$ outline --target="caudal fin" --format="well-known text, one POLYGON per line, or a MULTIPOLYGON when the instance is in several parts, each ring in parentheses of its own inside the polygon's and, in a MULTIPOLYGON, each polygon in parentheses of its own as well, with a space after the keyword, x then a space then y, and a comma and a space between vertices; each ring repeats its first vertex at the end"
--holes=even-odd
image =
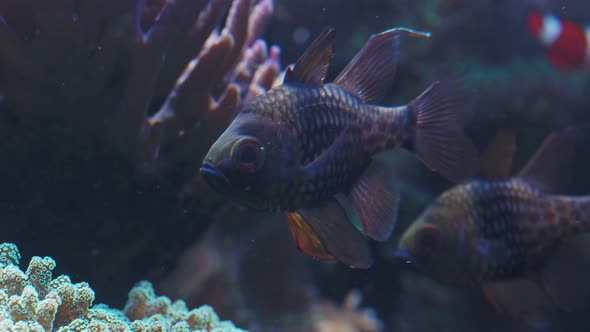
POLYGON ((418 97, 409 104, 415 120, 415 134, 413 142, 413 148, 418 158, 422 160, 430 169, 439 173, 450 180, 455 181, 471 177, 475 174, 477 166, 477 150, 469 138, 463 133, 462 128, 471 118, 472 108, 468 91, 463 86, 464 82, 459 76, 447 80, 435 82, 418 97))

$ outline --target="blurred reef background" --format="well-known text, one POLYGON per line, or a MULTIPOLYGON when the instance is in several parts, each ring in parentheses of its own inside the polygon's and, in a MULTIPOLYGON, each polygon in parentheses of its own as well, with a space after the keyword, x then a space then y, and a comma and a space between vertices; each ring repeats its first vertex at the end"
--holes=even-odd
MULTIPOLYGON (((474 90, 475 116, 467 131, 482 151, 499 129, 515 129, 518 135, 515 171, 521 166, 549 132, 590 119, 590 77, 585 69, 561 71, 548 62, 546 49, 529 33, 526 13, 535 5, 583 25, 590 22, 590 3, 583 0, 542 1, 486 0, 97 0, 0 0, 0 221, 0 242, 16 243, 26 263, 35 255, 49 255, 58 262, 55 272, 69 275, 73 282, 86 281, 95 292, 95 302, 123 309, 130 288, 141 280, 150 280, 158 294, 185 301, 189 309, 210 304, 221 318, 250 331, 357 331, 361 332, 394 331, 578 331, 588 330, 588 312, 556 315, 546 327, 530 326, 496 314, 478 290, 447 288, 410 269, 392 256, 397 236, 437 194, 452 185, 417 162, 409 153, 399 153, 389 160, 404 190, 396 234, 385 244, 373 244, 378 259, 370 270, 353 270, 339 263, 314 261, 297 250, 282 216, 248 212, 225 202, 201 181, 197 172, 203 157, 241 103, 281 82, 281 71, 300 56, 308 43, 326 26, 334 26, 338 37, 330 74, 332 78, 349 62, 370 35, 398 25, 433 32, 430 40, 404 38, 396 80, 383 104, 404 104, 434 81, 456 71, 466 70, 474 90)), ((590 194, 590 176, 583 155, 569 193, 590 194)))

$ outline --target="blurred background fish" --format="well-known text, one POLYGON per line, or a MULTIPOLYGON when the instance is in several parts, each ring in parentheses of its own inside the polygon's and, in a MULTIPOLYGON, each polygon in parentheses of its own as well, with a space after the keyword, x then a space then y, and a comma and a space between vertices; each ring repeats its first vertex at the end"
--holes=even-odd
POLYGON ((403 147, 412 151, 430 168, 455 181, 473 173, 477 150, 460 129, 470 119, 471 111, 468 95, 462 89, 458 78, 436 82, 409 104, 397 107, 384 107, 372 105, 383 97, 393 79, 399 55, 400 35, 428 37, 428 33, 402 28, 395 28, 370 37, 365 46, 331 84, 323 84, 332 55, 335 39, 334 29, 325 29, 292 68, 287 70, 283 84, 255 98, 241 110, 227 129, 213 145, 204 160, 201 170, 204 179, 217 191, 250 208, 275 211, 286 211, 290 227, 300 249, 313 257, 339 260, 351 266, 368 268, 373 262, 363 234, 352 224, 358 211, 364 235, 380 241, 386 240, 392 232, 397 213, 398 194, 391 180, 391 171, 382 164, 374 162, 370 165, 372 156, 378 153, 403 147))
POLYGON ((586 68, 590 66, 590 28, 580 23, 561 18, 549 12, 545 12, 538 8, 533 8, 529 14, 528 21, 529 27, 532 33, 547 49, 548 57, 551 63, 561 70, 568 70, 586 68))
POLYGON ((516 177, 502 180, 475 180, 455 187, 441 194, 404 233, 399 244, 397 255, 407 261, 416 263, 417 267, 437 279, 455 285, 468 285, 482 287, 485 294, 498 310, 515 317, 533 321, 543 319, 549 311, 559 309, 569 311, 583 308, 588 302, 590 291, 590 237, 586 233, 590 231, 590 196, 571 196, 555 194, 564 188, 573 160, 576 143, 590 128, 587 124, 549 135, 541 146, 516 177))

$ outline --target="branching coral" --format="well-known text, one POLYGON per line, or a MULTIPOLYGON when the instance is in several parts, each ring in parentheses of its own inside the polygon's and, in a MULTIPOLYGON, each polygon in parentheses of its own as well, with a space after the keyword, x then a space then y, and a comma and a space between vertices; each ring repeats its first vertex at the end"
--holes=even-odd
POLYGON ((341 308, 331 303, 326 301, 317 306, 316 311, 318 316, 314 326, 314 331, 321 332, 378 332, 383 330, 383 326, 373 310, 368 308, 363 309, 359 308, 362 299, 361 292, 354 290, 348 293, 341 308))
POLYGON ((16 245, 3 242, 0 246, 0 331, 39 332, 57 331, 61 332, 106 331, 116 332, 131 331, 137 332, 160 331, 188 332, 193 331, 216 331, 221 332, 242 331, 229 322, 221 322, 211 307, 205 306, 189 311, 183 301, 172 301, 165 297, 157 297, 150 283, 145 281, 137 284, 130 292, 128 302, 123 312, 100 305, 91 308, 95 295, 87 283, 72 284, 69 277, 64 275, 52 279, 52 271, 55 267, 55 261, 48 257, 33 257, 26 272, 21 271, 18 267, 20 256, 16 245))
POLYGON ((205 229, 220 200, 209 194, 196 175, 204 154, 228 123, 239 104, 270 87, 279 72, 279 48, 269 46, 259 38, 273 9, 273 0, 2 0, 0 6, 0 152, 5 157, 0 165, 0 208, 7 226, 3 231, 4 238, 38 248, 49 247, 62 257, 61 264, 88 275, 94 288, 120 294, 141 277, 170 263, 178 252, 205 229), (72 231, 77 235, 65 245, 56 245, 54 239, 69 237, 72 231), (88 259, 80 260, 78 254, 85 254, 88 259), (186 187, 188 194, 178 198, 186 187))
POLYGON ((101 138, 134 162, 151 170, 160 170, 162 165, 183 161, 196 161, 227 123, 240 101, 269 88, 279 70, 279 52, 277 48, 268 49, 264 41, 258 39, 272 11, 272 0, 213 0, 176 0, 44 1, 4 1, 0 7, 0 58, 2 106, 26 124, 46 120, 63 121, 80 132, 89 132, 101 138), (215 31, 219 20, 231 5, 226 22, 221 32, 215 31))

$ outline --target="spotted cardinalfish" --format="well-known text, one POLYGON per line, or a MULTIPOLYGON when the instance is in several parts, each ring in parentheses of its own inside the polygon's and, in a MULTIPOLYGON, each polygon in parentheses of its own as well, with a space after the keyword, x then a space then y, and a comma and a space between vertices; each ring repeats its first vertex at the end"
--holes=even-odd
POLYGON ((452 180, 471 174, 477 151, 460 128, 470 117, 469 99, 455 79, 436 82, 409 104, 397 107, 386 107, 373 105, 383 97, 392 82, 399 56, 400 35, 428 37, 429 33, 403 28, 396 28, 371 36, 356 56, 331 83, 324 84, 335 42, 335 31, 329 27, 315 39, 295 64, 286 71, 282 84, 258 96, 242 107, 226 130, 211 147, 203 162, 201 173, 205 181, 215 190, 236 202, 251 209, 284 212, 298 247, 306 254, 321 259, 336 259, 352 267, 367 268, 373 263, 365 236, 380 241, 386 240, 392 232, 396 218, 399 195, 392 181, 391 171, 382 163, 372 160, 373 156, 383 151, 406 148, 412 151, 431 169, 452 180))
POLYGON ((473 286, 482 287, 484 293, 498 310, 516 318, 537 322, 545 317, 547 313, 557 310, 576 310, 586 305, 590 291, 590 196, 568 196, 556 193, 568 173, 568 165, 574 153, 572 137, 576 137, 580 129, 571 129, 550 134, 541 146, 517 176, 508 179, 486 180, 476 180, 456 186, 440 195, 402 235, 397 252, 398 256, 416 265, 418 269, 441 281, 460 286, 473 286))

